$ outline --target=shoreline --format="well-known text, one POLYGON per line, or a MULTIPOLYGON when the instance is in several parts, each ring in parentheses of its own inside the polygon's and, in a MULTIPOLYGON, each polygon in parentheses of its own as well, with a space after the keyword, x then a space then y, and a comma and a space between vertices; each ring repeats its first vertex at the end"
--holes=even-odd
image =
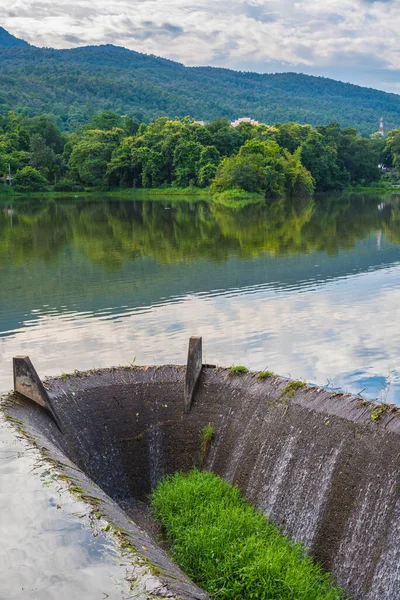
MULTIPOLYGON (((264 193, 251 193, 240 190, 231 190, 213 195, 209 188, 192 188, 163 187, 159 188, 129 188, 113 190, 102 190, 98 188, 90 188, 80 192, 57 191, 49 190, 38 192, 27 192, 13 191, 5 193, 0 189, 0 202, 9 201, 25 198, 30 199, 94 199, 100 199, 114 198, 124 200, 139 199, 151 200, 165 199, 177 201, 200 200, 238 207, 240 205, 259 202, 266 199, 264 193)), ((330 192, 340 194, 352 193, 373 194, 393 193, 393 189, 390 187, 377 185, 373 186, 356 186, 347 188, 343 190, 330 192)), ((320 192, 313 195, 320 195, 328 192, 320 192)))

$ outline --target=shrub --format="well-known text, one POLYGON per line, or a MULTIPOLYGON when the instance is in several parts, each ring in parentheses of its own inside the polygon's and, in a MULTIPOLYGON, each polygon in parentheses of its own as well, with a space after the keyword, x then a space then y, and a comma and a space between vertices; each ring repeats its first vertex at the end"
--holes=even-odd
POLYGON ((302 545, 293 543, 281 534, 278 528, 269 522, 261 512, 257 511, 243 499, 237 487, 233 487, 220 478, 208 472, 195 470, 188 474, 176 474, 161 480, 152 494, 151 503, 156 518, 161 524, 173 557, 191 578, 215 599, 234 600, 339 600, 343 598, 342 590, 333 586, 331 578, 306 554, 302 545))
POLYGON ((13 187, 18 191, 33 192, 42 191, 46 189, 48 183, 44 176, 36 169, 30 166, 27 166, 22 169, 18 171, 15 175, 13 182, 13 187))

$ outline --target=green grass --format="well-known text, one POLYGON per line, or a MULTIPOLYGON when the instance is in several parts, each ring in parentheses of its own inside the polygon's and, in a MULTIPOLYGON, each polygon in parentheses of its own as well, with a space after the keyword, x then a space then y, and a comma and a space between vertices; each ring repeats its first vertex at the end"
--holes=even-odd
POLYGON ((271 371, 265 370, 263 371, 259 371, 261 372, 257 373, 256 378, 260 380, 264 380, 275 376, 275 373, 271 371))
POLYGON ((210 423, 204 427, 200 434, 200 440, 201 444, 200 451, 200 464, 201 468, 204 468, 205 463, 207 459, 210 449, 212 440, 214 435, 214 424, 210 423))
POLYGON ((376 423, 378 423, 384 415, 387 409, 388 409, 388 405, 386 403, 382 403, 377 406, 372 410, 371 415, 371 420, 376 423))
POLYGON ((157 188, 123 188, 115 190, 109 190, 107 193, 126 196, 132 195, 161 196, 199 196, 206 197, 210 196, 210 192, 209 188, 189 187, 184 188, 172 186, 165 186, 157 188))
POLYGON ((286 386, 282 393, 282 398, 287 402, 294 396, 297 391, 305 387, 306 383, 304 381, 298 380, 291 380, 286 386))
POLYGON ((155 197, 180 197, 184 198, 199 197, 203 199, 211 199, 209 188, 202 188, 192 187, 182 188, 173 186, 156 188, 121 188, 104 190, 100 188, 87 188, 83 191, 54 191, 51 186, 43 192, 23 192, 0 185, 0 198, 5 199, 23 197, 30 197, 73 198, 76 196, 79 198, 92 197, 99 197, 103 198, 112 197, 118 197, 129 198, 144 197, 148 198, 155 197))
POLYGON ((247 367, 240 365, 236 366, 231 366, 228 371, 230 375, 242 375, 248 373, 249 371, 247 367))
POLYGON ((185 475, 179 473, 161 480, 152 494, 151 502, 155 517, 160 522, 173 558, 193 580, 214 599, 233 600, 338 600, 344 598, 340 589, 333 586, 331 577, 307 556, 302 545, 293 543, 281 534, 278 528, 269 522, 262 513, 257 511, 243 499, 238 489, 211 473, 196 470, 185 475))

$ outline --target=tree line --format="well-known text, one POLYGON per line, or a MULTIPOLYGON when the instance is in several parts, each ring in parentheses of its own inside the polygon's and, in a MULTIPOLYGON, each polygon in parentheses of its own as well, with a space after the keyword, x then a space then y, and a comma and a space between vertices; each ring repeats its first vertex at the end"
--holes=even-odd
POLYGON ((87 188, 113 189, 122 188, 155 188, 163 186, 211 188, 212 193, 223 193, 232 190, 261 193, 269 197, 280 196, 309 196, 315 191, 341 190, 351 185, 368 184, 379 180, 382 174, 381 166, 396 170, 400 169, 400 130, 393 130, 385 138, 377 135, 366 138, 359 136, 354 128, 342 128, 336 123, 318 127, 296 123, 277 123, 273 125, 242 123, 234 128, 226 119, 215 119, 206 124, 201 124, 188 117, 171 119, 163 116, 150 123, 140 123, 133 118, 123 117, 109 110, 96 115, 71 134, 62 133, 52 117, 47 115, 28 117, 10 112, 0 116, 0 174, 5 182, 9 169, 12 177, 12 187, 21 191, 41 191, 51 186, 56 191, 77 191, 87 188))

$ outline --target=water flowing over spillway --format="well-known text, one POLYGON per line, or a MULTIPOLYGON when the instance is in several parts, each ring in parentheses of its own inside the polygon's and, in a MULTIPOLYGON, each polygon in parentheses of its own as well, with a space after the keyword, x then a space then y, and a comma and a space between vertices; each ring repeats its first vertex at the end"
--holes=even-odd
POLYGON ((189 413, 184 411, 185 368, 176 366, 112 368, 50 379, 45 385, 59 426, 47 411, 18 393, 6 405, 8 415, 23 422, 26 433, 65 465, 72 479, 77 478, 85 492, 98 497, 102 512, 114 523, 128 530, 133 546, 144 549, 144 556, 159 567, 160 590, 184 598, 206 598, 205 594, 188 580, 158 545, 150 526, 145 534, 132 521, 146 527, 141 505, 158 479, 165 474, 188 470, 201 463, 199 433, 210 422, 214 427, 214 438, 206 460, 206 468, 240 487, 247 499, 262 510, 294 540, 304 542, 314 557, 336 576, 338 582, 354 600, 393 600, 400 597, 400 479, 398 466, 400 457, 400 416, 398 410, 368 404, 357 398, 315 387, 303 386, 288 392, 288 380, 275 376, 259 379, 253 373, 234 375, 227 370, 203 365, 189 413))

